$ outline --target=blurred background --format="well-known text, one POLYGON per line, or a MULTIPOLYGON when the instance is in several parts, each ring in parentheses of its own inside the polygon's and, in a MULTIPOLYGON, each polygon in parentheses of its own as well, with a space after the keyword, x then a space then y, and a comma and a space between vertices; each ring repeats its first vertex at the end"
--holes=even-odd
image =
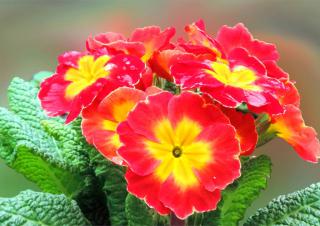
MULTIPOLYGON (((107 31, 122 32, 128 36, 134 28, 150 25, 173 26, 177 27, 178 35, 182 35, 184 26, 202 17, 207 22, 207 29, 212 35, 222 24, 233 25, 241 21, 248 27, 255 37, 269 42, 276 43, 281 56, 280 64, 290 75, 292 79, 297 81, 297 86, 301 93, 303 114, 307 124, 320 131, 320 73, 318 68, 320 61, 320 0, 313 0, 228 0, 193 1, 189 0, 168 0, 114 1, 80 0, 76 1, 68 0, 63 1, 35 0, 0 0, 0 106, 7 106, 6 90, 11 79, 16 75, 29 80, 34 73, 43 70, 54 71, 56 64, 56 57, 61 53, 68 50, 84 50, 86 38, 91 34, 107 31)), ((282 141, 276 139, 257 150, 256 154, 264 153, 271 156, 273 164, 272 176, 269 182, 269 187, 251 207, 248 214, 263 206, 273 198, 279 195, 300 189, 314 182, 320 181, 320 166, 302 161, 296 154, 291 147, 282 141)), ((34 185, 9 168, 0 160, 0 196, 10 197, 25 189, 37 189, 34 185)))

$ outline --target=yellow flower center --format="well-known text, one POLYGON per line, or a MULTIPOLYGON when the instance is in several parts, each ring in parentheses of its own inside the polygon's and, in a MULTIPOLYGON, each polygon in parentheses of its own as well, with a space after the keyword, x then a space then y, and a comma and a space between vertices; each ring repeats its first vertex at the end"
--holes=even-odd
POLYGON ((108 76, 109 72, 105 69, 105 65, 111 57, 107 56, 102 56, 94 60, 94 56, 84 56, 79 59, 78 64, 78 68, 70 68, 66 73, 65 79, 71 82, 69 86, 67 87, 66 92, 66 96, 69 100, 73 98, 86 88, 93 84, 100 78, 108 76))
POLYGON ((185 188, 198 184, 198 180, 194 170, 201 170, 208 162, 212 161, 211 148, 211 144, 197 139, 202 130, 201 126, 197 123, 187 118, 183 118, 174 128, 168 119, 164 119, 157 123, 154 128, 156 139, 157 137, 158 142, 148 141, 145 142, 146 148, 154 158, 160 161, 160 163, 155 171, 156 176, 163 182, 171 175, 172 175, 176 183, 180 185, 180 187, 185 188))
POLYGON ((257 77, 253 71, 243 66, 238 66, 233 69, 233 71, 231 71, 228 65, 223 62, 215 62, 211 64, 212 70, 210 70, 206 69, 205 71, 211 75, 220 82, 228 86, 230 86, 240 88, 245 90, 254 91, 259 91, 263 90, 259 86, 254 84, 257 79, 257 77))

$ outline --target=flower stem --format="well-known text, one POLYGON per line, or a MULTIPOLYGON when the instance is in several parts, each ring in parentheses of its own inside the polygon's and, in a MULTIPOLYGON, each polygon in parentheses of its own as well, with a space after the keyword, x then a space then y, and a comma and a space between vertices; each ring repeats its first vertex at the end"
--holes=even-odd
POLYGON ((171 214, 171 226, 185 226, 185 221, 180 219, 175 216, 175 214, 171 214))

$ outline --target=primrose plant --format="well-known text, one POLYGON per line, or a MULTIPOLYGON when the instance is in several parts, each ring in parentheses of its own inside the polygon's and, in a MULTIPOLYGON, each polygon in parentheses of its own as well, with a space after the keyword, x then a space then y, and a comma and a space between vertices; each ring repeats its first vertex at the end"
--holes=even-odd
POLYGON ((58 56, 58 65, 54 73, 40 71, 30 82, 14 77, 8 91, 10 110, 0 108, 0 155, 6 164, 36 184, 43 192, 24 191, 14 198, 0 198, 0 225, 127 225, 136 226, 205 225, 320 225, 320 183, 316 183, 300 191, 279 197, 247 219, 243 220, 246 210, 266 187, 271 170, 271 161, 267 156, 259 154, 255 149, 276 137, 286 140, 303 160, 316 164, 320 156, 320 144, 314 129, 305 125, 299 108, 300 96, 290 76, 278 66, 279 55, 275 45, 254 39, 245 26, 240 23, 233 27, 222 26, 214 37, 207 34, 203 20, 200 20, 185 27, 187 40, 181 38, 174 42, 175 29, 171 27, 162 30, 156 26, 135 29, 129 38, 114 32, 103 33, 87 38, 85 52, 70 51, 58 56))

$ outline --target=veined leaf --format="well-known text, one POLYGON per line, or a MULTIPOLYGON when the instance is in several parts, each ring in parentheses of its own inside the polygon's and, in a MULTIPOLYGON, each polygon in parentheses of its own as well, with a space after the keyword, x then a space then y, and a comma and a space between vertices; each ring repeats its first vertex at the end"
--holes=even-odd
POLYGON ((126 183, 124 177, 124 171, 123 167, 118 166, 105 159, 97 150, 93 149, 90 151, 92 163, 96 170, 95 169, 96 174, 100 180, 103 185, 103 191, 105 192, 107 200, 106 200, 108 207, 110 217, 110 221, 113 226, 118 226, 127 225, 127 221, 125 209, 125 201, 127 196, 126 183))
POLYGON ((44 129, 49 135, 55 139, 57 147, 59 149, 63 159, 70 164, 71 164, 78 169, 78 172, 82 172, 88 170, 89 156, 85 149, 86 148, 86 144, 80 131, 74 129, 73 123, 78 123, 74 121, 72 124, 66 125, 56 121, 50 120, 45 120, 41 122, 44 129))
POLYGON ((141 200, 130 194, 128 194, 126 200, 126 214, 128 221, 128 226, 166 226, 170 225, 169 220, 169 216, 162 216, 158 214, 152 209, 146 205, 146 203, 142 200, 141 200))
POLYGON ((244 216, 247 209, 258 196, 262 189, 265 189, 267 185, 267 179, 269 178, 271 171, 271 160, 266 156, 262 155, 255 158, 248 159, 244 159, 242 163, 241 177, 232 184, 227 187, 222 193, 222 199, 219 204, 217 210, 205 213, 201 216, 194 216, 189 220, 193 222, 197 222, 201 221, 201 225, 210 226, 229 226, 238 225, 239 221, 243 219, 244 216), (198 219, 192 219, 196 217, 198 219))
POLYGON ((36 129, 31 126, 25 121, 18 116, 4 108, 0 108, 0 137, 2 138, 2 142, 4 142, 11 147, 11 154, 15 154, 14 150, 16 145, 19 143, 23 143, 27 146, 33 149, 38 150, 44 153, 49 157, 54 158, 58 160, 63 160, 60 151, 57 147, 55 140, 43 131, 39 129, 36 129))
POLYGON ((8 89, 8 94, 9 104, 11 111, 17 115, 22 119, 28 122, 31 127, 41 130, 42 128, 40 122, 49 118, 43 112, 40 107, 40 103, 37 97, 38 93, 38 89, 33 85, 29 82, 25 81, 21 78, 15 77, 11 82, 8 89))
POLYGON ((34 192, 30 191, 24 191, 17 196, 13 198, 0 198, 0 225, 13 225, 17 226, 22 225, 28 225, 32 226, 43 225, 57 226, 66 225, 74 226, 75 225, 79 226, 84 225, 90 225, 90 224, 83 215, 80 210, 75 201, 70 200, 70 199, 63 195, 55 195, 47 193, 34 192))
POLYGON ((126 199, 126 213, 128 221, 128 226, 151 226, 155 225, 153 221, 153 211, 141 200, 131 195, 129 193, 126 199))
POLYGON ((49 160, 48 157, 41 156, 41 153, 32 151, 33 150, 22 144, 18 144, 16 147, 16 153, 15 160, 11 166, 13 168, 18 172, 24 175, 28 179, 35 182, 43 192, 44 191, 49 192, 55 194, 64 194, 70 197, 75 197, 81 190, 85 185, 84 181, 81 175, 75 172, 73 172, 64 165, 52 159, 49 160))
POLYGON ((320 183, 316 183, 302 190, 286 195, 282 195, 272 201, 264 208, 259 209, 256 214, 250 217, 244 225, 247 226, 253 226, 276 225, 288 225, 311 226, 320 225, 320 183))
POLYGON ((37 184, 43 191, 58 194, 64 194, 75 199, 78 203, 83 212, 90 221, 97 225, 108 224, 108 213, 105 202, 105 195, 102 191, 102 186, 94 174, 94 169, 90 166, 90 162, 87 150, 87 145, 81 133, 79 122, 75 122, 68 125, 64 125, 63 120, 58 118, 48 118, 43 112, 37 98, 38 87, 33 83, 24 81, 16 77, 11 84, 9 90, 9 99, 12 112, 0 107, 0 157, 4 159, 7 165, 21 173, 27 178, 37 184))

